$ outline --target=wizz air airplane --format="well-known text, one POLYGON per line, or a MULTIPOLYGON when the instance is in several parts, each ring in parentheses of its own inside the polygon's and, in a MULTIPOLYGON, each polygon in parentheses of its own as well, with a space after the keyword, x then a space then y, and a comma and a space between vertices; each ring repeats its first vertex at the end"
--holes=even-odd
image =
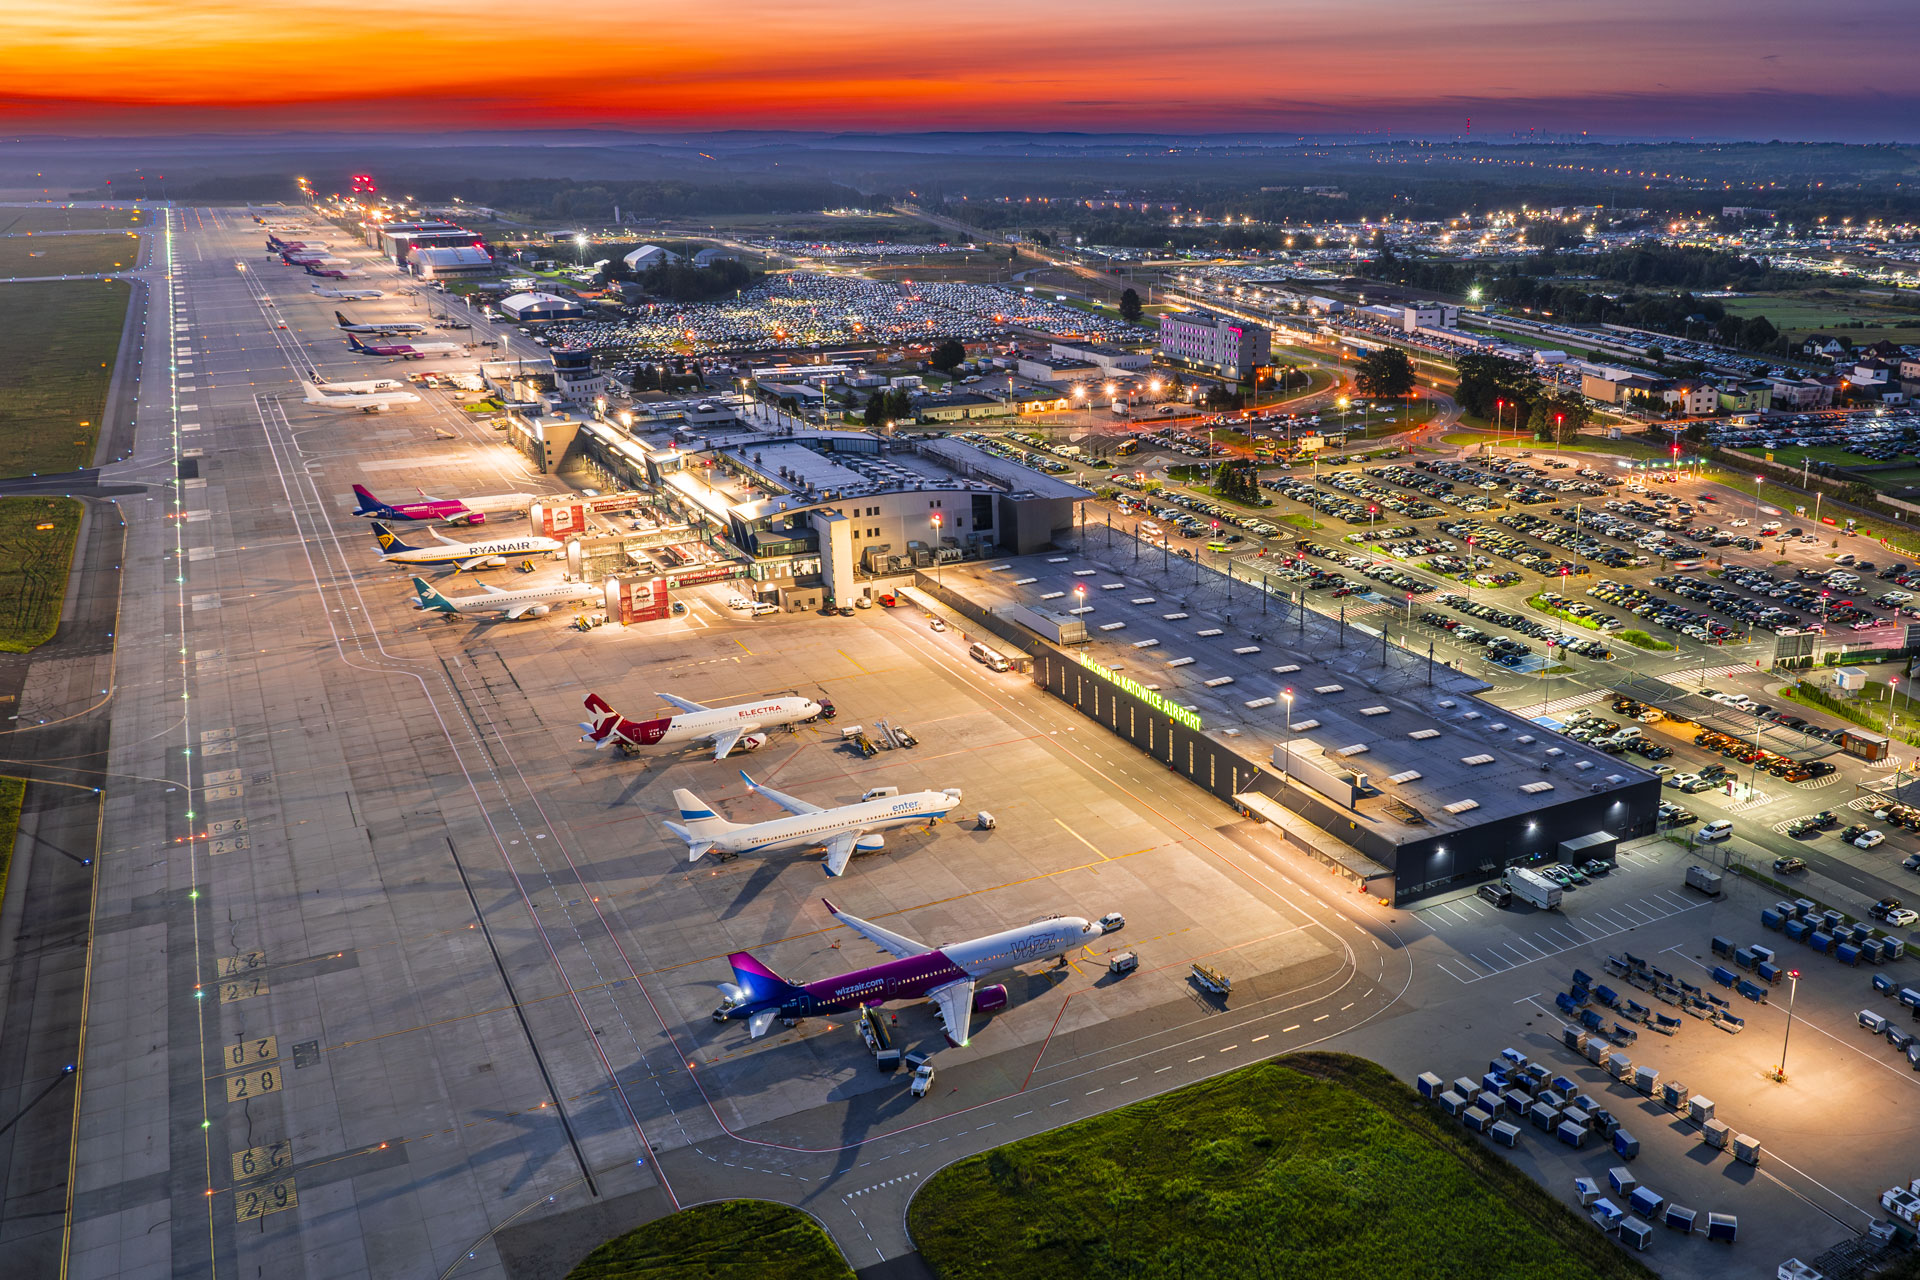
POLYGON ((370 413, 384 410, 394 405, 418 403, 421 398, 415 393, 407 391, 345 392, 334 394, 310 382, 302 381, 305 394, 303 402, 310 406, 332 409, 353 409, 370 413))
POLYGON ((640 748, 710 740, 714 746, 714 760, 724 759, 734 749, 753 751, 768 741, 765 730, 811 721, 831 710, 825 704, 800 696, 785 696, 715 708, 663 692, 657 696, 680 710, 681 714, 639 723, 619 715, 597 694, 588 694, 583 703, 594 720, 580 724, 586 732, 581 739, 604 749, 618 740, 640 748))
MULTIPOLYGON (((421 500, 396 504, 380 500, 363 485, 355 483, 353 490, 357 501, 353 514, 387 521, 442 522, 454 525, 478 525, 486 522, 488 511, 505 512, 517 507, 523 509, 533 500, 530 494, 492 495, 470 499, 437 499, 417 489, 421 500)), ((365 384, 336 384, 347 386, 360 386, 365 384)))
POLYGON ((426 326, 418 322, 402 321, 375 323, 356 323, 349 320, 340 312, 336 311, 337 328, 350 334, 360 334, 381 336, 426 333, 426 326))
POLYGON ((416 607, 429 612, 439 612, 448 616, 501 612, 509 621, 547 616, 554 604, 604 600, 605 585, 565 582, 515 590, 507 590, 482 582, 482 594, 453 597, 444 595, 424 579, 415 576, 413 580, 416 607))
POLYGON ((416 547, 405 544, 386 524, 376 521, 371 525, 383 562, 406 566, 453 565, 462 570, 505 565, 509 556, 556 552, 564 549, 564 544, 554 539, 537 535, 488 539, 465 543, 446 538, 433 530, 426 531, 436 540, 437 545, 416 547))
POLYGON ((1099 939, 1106 931, 1101 924, 1077 917, 1056 917, 968 941, 931 947, 842 912, 823 899, 833 917, 895 958, 836 977, 805 984, 788 983, 746 951, 727 956, 736 981, 719 985, 722 1001, 712 1014, 714 1022, 747 1020, 750 1038, 763 1036, 775 1019, 826 1015, 898 1000, 930 1000, 937 1006, 948 1042, 957 1048, 969 1044, 971 1013, 1005 1008, 1009 998, 1004 985, 976 986, 982 976, 1023 964, 1062 957, 1099 939))
POLYGON ((343 280, 366 275, 365 270, 335 265, 312 264, 306 266, 307 274, 317 277, 343 280))
POLYGON ((337 289, 314 285, 311 290, 318 296, 343 300, 367 300, 385 297, 384 291, 376 289, 337 289))
POLYGON ((397 343, 366 344, 360 341, 358 334, 349 332, 348 338, 352 349, 360 353, 381 356, 414 359, 422 359, 432 356, 444 356, 464 354, 467 349, 461 344, 450 342, 397 343))
POLYGON ((682 821, 663 824, 687 844, 691 863, 710 851, 733 854, 757 850, 826 847, 824 870, 828 876, 841 876, 856 849, 867 853, 885 847, 884 829, 917 824, 931 826, 959 805, 962 793, 958 788, 901 795, 896 788, 875 788, 855 803, 828 809, 757 784, 742 770, 740 775, 750 789, 784 808, 792 816, 748 824, 736 824, 719 817, 706 803, 684 788, 672 792, 682 821))

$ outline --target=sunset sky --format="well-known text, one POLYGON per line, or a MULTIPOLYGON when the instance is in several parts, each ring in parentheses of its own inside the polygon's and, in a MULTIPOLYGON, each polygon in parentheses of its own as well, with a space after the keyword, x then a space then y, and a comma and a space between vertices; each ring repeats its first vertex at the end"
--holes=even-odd
POLYGON ((653 129, 761 128, 1400 131, 1483 136, 1530 129, 1642 135, 1912 140, 1920 131, 1920 39, 1913 0, 1298 0, 989 0, 963 5, 748 0, 699 5, 591 0, 551 7, 486 0, 415 0, 396 6, 277 5, 245 0, 0 0, 9 68, 0 103, 13 133, 363 128, 406 129, 601 126, 653 129))

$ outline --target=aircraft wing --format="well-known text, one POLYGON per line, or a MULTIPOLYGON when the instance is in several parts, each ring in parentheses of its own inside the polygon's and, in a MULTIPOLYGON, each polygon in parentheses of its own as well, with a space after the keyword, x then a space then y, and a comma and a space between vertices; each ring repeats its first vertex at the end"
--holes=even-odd
POLYGON ((823 903, 839 922, 845 925, 897 958, 904 959, 926 954, 933 949, 909 938, 840 911, 829 901, 823 899, 823 903))
POLYGON ((509 594, 505 590, 490 583, 483 583, 479 584, 483 591, 492 595, 502 595, 509 594))
POLYGON ((423 489, 415 488, 421 500, 428 502, 435 502, 440 500, 428 494, 423 489))
POLYGON ((744 731, 740 729, 730 729, 715 735, 714 740, 715 749, 713 759, 722 760, 728 755, 737 743, 744 731))
POLYGON ((656 693, 657 697, 684 712, 694 713, 709 710, 708 706, 670 694, 662 693, 656 693))
POLYGON ((844 832, 830 839, 826 847, 825 868, 827 875, 837 877, 843 874, 858 842, 858 832, 844 832))
POLYGON ((928 994, 938 1007, 948 1040, 954 1047, 965 1047, 970 1037, 970 1018, 976 983, 972 978, 964 978, 935 989, 928 994))
POLYGON ((461 559, 456 562, 460 570, 467 571, 485 566, 492 557, 489 554, 461 559))
POLYGON ((753 1013, 749 1018, 750 1039, 759 1038, 767 1031, 778 1014, 778 1009, 766 1009, 753 1013))
POLYGON ((528 602, 511 607, 504 616, 511 621, 518 621, 530 611, 538 606, 538 602, 528 602))
POLYGON ((824 811, 822 807, 761 785, 753 781, 743 769, 739 773, 750 789, 774 802, 791 813, 797 815, 806 815, 819 813, 824 811))

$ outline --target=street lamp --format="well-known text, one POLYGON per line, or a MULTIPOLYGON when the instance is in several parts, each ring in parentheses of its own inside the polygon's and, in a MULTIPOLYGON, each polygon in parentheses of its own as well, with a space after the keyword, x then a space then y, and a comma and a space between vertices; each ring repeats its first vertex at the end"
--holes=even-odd
POLYGON ((1800 975, 1798 970, 1789 970, 1787 974, 1790 984, 1789 1006, 1783 1040, 1781 1057, 1772 1074, 1772 1078, 1778 1083, 1783 1083, 1788 1079, 1785 1067, 1793 1017, 1794 1000, 1797 995, 1797 980, 1800 975))
POLYGON ((943 585, 943 568, 940 555, 943 545, 941 533, 943 518, 941 514, 936 513, 931 516, 931 524, 934 530, 936 574, 937 582, 943 585))
POLYGON ((575 236, 577 256, 577 265, 584 265, 584 249, 587 243, 587 237, 583 234, 579 234, 575 236))
POLYGON ((1286 707, 1286 722, 1285 727, 1287 736, 1283 737, 1283 777, 1290 779, 1290 736, 1292 732, 1292 710, 1294 695, 1292 688, 1286 688, 1280 691, 1286 707))
POLYGON ((1085 588, 1084 584, 1076 584, 1074 587, 1075 607, 1076 611, 1075 616, 1079 616, 1078 610, 1084 606, 1085 588))

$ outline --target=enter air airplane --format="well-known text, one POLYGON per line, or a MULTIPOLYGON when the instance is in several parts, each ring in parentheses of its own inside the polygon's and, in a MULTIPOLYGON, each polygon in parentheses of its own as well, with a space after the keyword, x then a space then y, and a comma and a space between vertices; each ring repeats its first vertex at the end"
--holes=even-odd
POLYGON ((715 850, 725 854, 825 846, 825 873, 835 877, 842 875, 856 849, 865 852, 884 848, 883 829, 916 824, 932 825, 959 805, 962 793, 958 788, 901 795, 893 787, 869 791, 856 803, 827 809, 757 784, 742 769, 741 776, 749 788, 795 815, 751 824, 736 824, 719 817, 706 803, 684 788, 672 792, 682 821, 663 824, 688 845, 690 863, 715 850))
POLYGON ((800 985, 789 983, 744 950, 727 956, 736 981, 720 985, 722 1002, 712 1015, 715 1022, 747 1020, 751 1039, 765 1034, 776 1017, 796 1018, 830 1014, 891 1001, 928 999, 937 1005, 949 1043, 959 1048, 969 1043, 971 1012, 1003 1008, 1009 1000, 1004 985, 976 986, 979 977, 1030 962, 1056 958, 1092 943, 1107 932, 1101 924, 1076 917, 1056 917, 972 940, 932 948, 826 905, 836 919, 896 958, 837 977, 800 985))

